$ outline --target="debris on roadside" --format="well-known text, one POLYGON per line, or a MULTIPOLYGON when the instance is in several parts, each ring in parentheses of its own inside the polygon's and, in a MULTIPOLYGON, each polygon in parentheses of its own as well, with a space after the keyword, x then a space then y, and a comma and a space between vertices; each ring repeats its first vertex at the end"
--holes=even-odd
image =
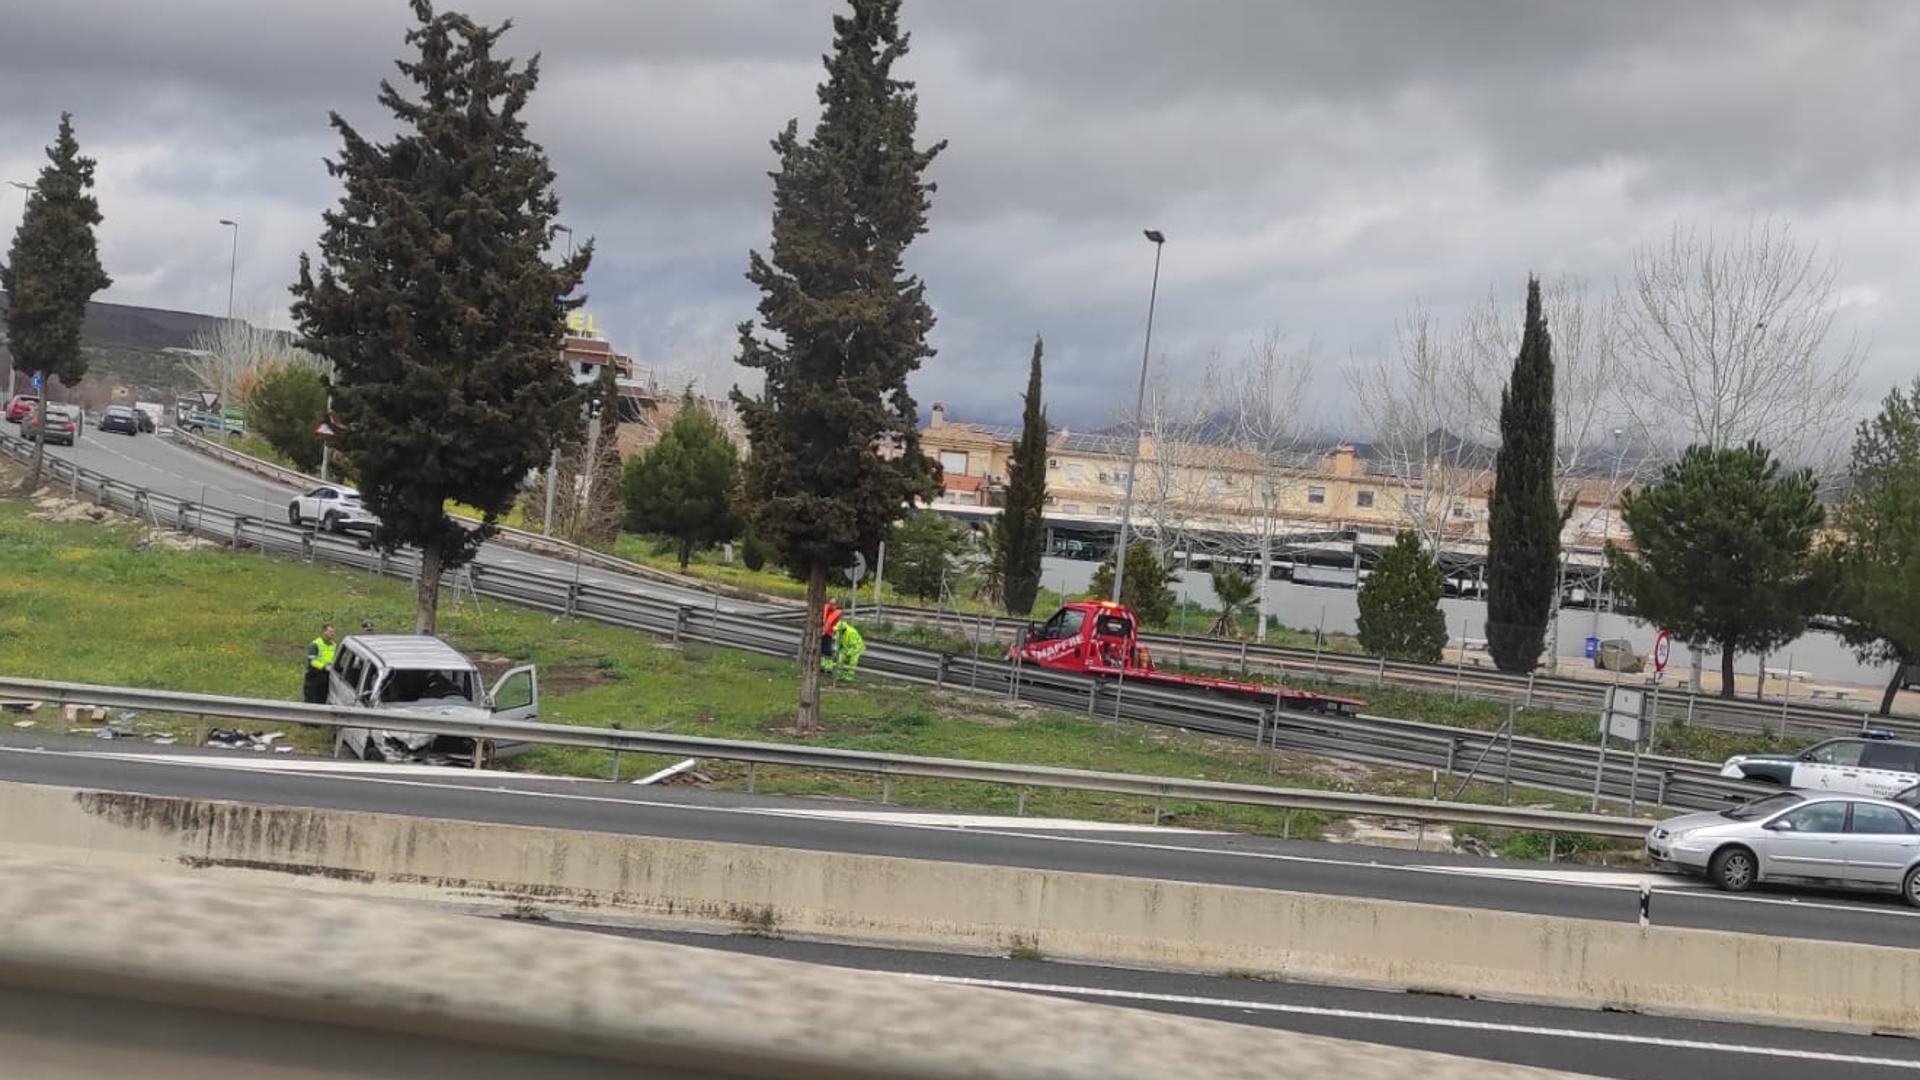
POLYGON ((17 729, 26 729, 36 727, 37 721, 30 719, 15 721, 12 726, 17 729))
POLYGON ((265 752, 271 749, 275 752, 291 752, 292 746, 275 746, 274 744, 285 737, 284 732, 248 732, 224 728, 215 728, 208 732, 206 745, 221 748, 250 750, 256 752, 265 752))
POLYGON ((30 713, 38 711, 44 703, 37 700, 9 699, 0 701, 0 712, 7 712, 30 713))

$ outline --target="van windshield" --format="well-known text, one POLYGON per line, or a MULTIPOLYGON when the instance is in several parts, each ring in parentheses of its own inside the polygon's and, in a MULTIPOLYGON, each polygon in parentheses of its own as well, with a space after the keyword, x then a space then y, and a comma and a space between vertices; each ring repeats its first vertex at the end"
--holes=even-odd
POLYGON ((397 670, 390 674, 381 689, 380 701, 385 704, 398 704, 418 702, 455 702, 475 703, 478 699, 472 671, 413 670, 397 670))

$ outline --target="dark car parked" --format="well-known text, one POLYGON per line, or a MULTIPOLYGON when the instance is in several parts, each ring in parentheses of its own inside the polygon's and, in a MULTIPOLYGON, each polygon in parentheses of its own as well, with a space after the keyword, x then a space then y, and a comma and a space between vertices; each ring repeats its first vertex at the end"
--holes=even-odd
POLYGON ((125 406, 110 406, 102 414, 96 426, 100 432, 118 432, 133 436, 138 435, 141 430, 141 416, 136 409, 125 406))
MULTIPOLYGON (((45 443, 73 446, 78 438, 80 419, 78 411, 69 406, 49 404, 46 408, 46 430, 43 438, 45 443)), ((21 436, 32 440, 38 425, 38 413, 29 415, 21 422, 21 436)))

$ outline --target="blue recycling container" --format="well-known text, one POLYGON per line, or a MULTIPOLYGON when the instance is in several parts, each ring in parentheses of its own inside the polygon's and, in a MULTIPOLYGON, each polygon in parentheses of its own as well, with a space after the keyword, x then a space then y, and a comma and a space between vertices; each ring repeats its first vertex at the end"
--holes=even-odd
POLYGON ((1584 639, 1584 657, 1588 659, 1592 659, 1598 651, 1600 638, 1590 636, 1584 639))

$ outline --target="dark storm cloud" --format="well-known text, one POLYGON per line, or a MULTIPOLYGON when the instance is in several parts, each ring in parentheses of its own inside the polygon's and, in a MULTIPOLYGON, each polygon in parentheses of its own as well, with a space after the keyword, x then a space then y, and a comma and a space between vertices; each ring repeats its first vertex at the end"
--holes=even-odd
MULTIPOLYGON (((1110 421, 1137 361, 1151 253, 1140 227, 1169 232, 1155 350, 1176 366, 1238 347, 1270 324, 1317 343, 1330 368, 1387 346, 1395 316, 1416 298, 1447 312, 1538 271, 1580 270, 1605 283, 1624 269, 1630 245, 1684 219, 1733 222, 1778 213, 1843 259, 1844 327, 1873 341, 1876 384, 1920 369, 1920 322, 1895 301, 1917 268, 1906 237, 1920 224, 1920 142, 1906 135, 1920 98, 1920 6, 1893 0, 1859 3, 1215 2, 908 2, 914 50, 901 73, 919 83, 923 138, 952 140, 936 165, 932 229, 911 254, 939 311, 938 356, 915 382, 922 404, 944 398, 958 414, 1009 417, 1033 332, 1046 333, 1055 417, 1078 426, 1110 421)), ((386 122, 373 98, 411 19, 399 0, 299 4, 224 0, 0 2, 0 180, 28 176, 61 108, 75 110, 84 144, 102 160, 103 246, 121 300, 218 311, 225 305, 227 238, 217 218, 241 220, 241 306, 284 316, 285 286, 335 192, 320 163, 334 148, 329 109, 371 132, 386 122)), ((515 17, 510 53, 543 53, 545 77, 531 112, 534 131, 554 155, 567 222, 601 247, 588 284, 602 328, 668 379, 727 384, 734 323, 752 314, 755 297, 741 277, 747 250, 767 239, 769 140, 790 116, 809 123, 834 6, 829 0, 475 0, 477 18, 515 17)), ((1327 378, 1328 416, 1342 416, 1337 369, 1327 378)), ((0 188, 0 229, 18 210, 0 188)))

